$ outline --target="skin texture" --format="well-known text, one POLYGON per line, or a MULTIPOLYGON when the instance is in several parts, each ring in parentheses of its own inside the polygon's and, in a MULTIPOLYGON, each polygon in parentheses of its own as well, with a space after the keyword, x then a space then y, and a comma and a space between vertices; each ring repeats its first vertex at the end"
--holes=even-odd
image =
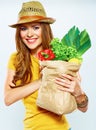
MULTIPOLYGON (((35 81, 31 82, 30 82, 27 84, 25 84, 20 87, 16 87, 15 83, 13 81, 15 73, 15 70, 8 69, 5 83, 4 96, 4 100, 6 105, 8 106, 19 100, 20 100, 25 97, 28 96, 34 92, 39 89, 41 82, 41 78, 35 81)), ((20 37, 24 45, 29 49, 31 54, 36 57, 38 58, 38 57, 37 53, 42 50, 43 50, 44 47, 42 45, 42 28, 40 23, 27 23, 29 24, 24 24, 20 26, 20 37)), ((60 85, 59 89, 62 91, 70 92, 73 96, 78 97, 80 95, 84 94, 83 90, 81 88, 81 79, 79 75, 80 74, 76 74, 78 75, 77 77, 73 77, 69 75, 64 74, 55 79, 55 83, 60 85)), ((78 108, 80 111, 85 112, 86 112, 88 108, 88 104, 86 107, 82 108, 78 108)), ((41 71, 44 68, 40 68, 41 71)))
POLYGON ((27 47, 31 50, 33 50, 30 52, 34 55, 36 55, 38 52, 39 51, 42 49, 41 42, 42 44, 42 39, 41 34, 42 36, 41 31, 41 27, 39 23, 33 23, 35 24, 30 24, 22 25, 20 29, 21 29, 20 34, 22 40, 27 47))

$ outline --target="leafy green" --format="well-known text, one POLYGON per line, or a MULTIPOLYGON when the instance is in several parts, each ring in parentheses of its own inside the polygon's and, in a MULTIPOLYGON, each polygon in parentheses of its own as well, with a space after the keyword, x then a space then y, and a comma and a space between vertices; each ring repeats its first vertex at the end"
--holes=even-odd
POLYGON ((51 46, 52 51, 54 52, 55 56, 54 60, 61 60, 68 61, 73 58, 77 58, 81 60, 82 59, 80 55, 78 53, 74 45, 70 46, 63 45, 65 44, 59 40, 61 39, 57 38, 54 38, 51 42, 50 44, 51 46))
POLYGON ((78 37, 78 36, 80 32, 78 28, 74 28, 76 27, 74 25, 68 32, 61 40, 64 44, 68 46, 72 46, 74 41, 75 41, 76 37, 78 37))
POLYGON ((73 46, 74 45, 75 46, 77 51, 79 54, 80 55, 82 56, 91 46, 91 41, 89 35, 86 30, 84 30, 80 32, 78 28, 78 27, 73 26, 68 32, 61 40, 61 42, 65 43, 63 44, 69 46, 73 46))
POLYGON ((76 59, 82 60, 82 55, 91 47, 91 43, 90 38, 86 30, 83 30, 81 33, 77 27, 73 26, 64 37, 60 40, 59 38, 55 38, 51 41, 50 46, 51 44, 51 48, 55 55, 55 59, 53 60, 63 60, 68 61, 73 58, 78 58, 76 59))

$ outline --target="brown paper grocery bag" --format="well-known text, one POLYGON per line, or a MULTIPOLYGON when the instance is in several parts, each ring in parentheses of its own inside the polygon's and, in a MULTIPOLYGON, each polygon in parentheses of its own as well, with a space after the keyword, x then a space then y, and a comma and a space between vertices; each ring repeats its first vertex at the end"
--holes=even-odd
POLYGON ((59 115, 66 114, 73 112, 75 109, 76 111, 77 106, 74 96, 73 97, 70 93, 62 91, 61 91, 58 89, 57 88, 58 86, 54 81, 56 77, 60 76, 60 75, 65 73, 73 76, 76 76, 76 74, 78 71, 80 67, 81 66, 75 63, 68 62, 62 61, 42 61, 41 64, 42 67, 44 67, 42 71, 42 83, 40 88, 38 92, 38 95, 36 103, 37 105, 38 106, 47 110, 55 113, 59 115))

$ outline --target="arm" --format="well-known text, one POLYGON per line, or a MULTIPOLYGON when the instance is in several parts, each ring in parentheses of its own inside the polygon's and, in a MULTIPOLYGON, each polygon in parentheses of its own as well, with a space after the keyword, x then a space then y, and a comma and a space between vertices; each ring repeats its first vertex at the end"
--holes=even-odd
POLYGON ((5 83, 4 92, 4 101, 7 106, 8 106, 17 101, 31 94, 38 89, 39 89, 39 88, 41 81, 39 80, 35 81, 24 86, 15 88, 15 85, 14 88, 11 88, 10 85, 14 86, 12 85, 14 85, 12 82, 14 75, 15 71, 13 70, 8 70, 6 79, 5 83))
POLYGON ((75 96, 75 97, 77 104, 78 109, 83 112, 87 112, 86 111, 88 108, 88 99, 87 95, 83 92, 83 93, 77 96, 75 96))
POLYGON ((80 84, 81 82, 80 76, 78 74, 78 77, 73 77, 69 75, 63 74, 61 77, 57 78, 56 79, 56 83, 61 86, 57 88, 60 89, 62 91, 70 92, 75 98, 76 100, 78 109, 83 112, 86 112, 88 108, 88 98, 86 94, 85 94, 81 88, 80 84))

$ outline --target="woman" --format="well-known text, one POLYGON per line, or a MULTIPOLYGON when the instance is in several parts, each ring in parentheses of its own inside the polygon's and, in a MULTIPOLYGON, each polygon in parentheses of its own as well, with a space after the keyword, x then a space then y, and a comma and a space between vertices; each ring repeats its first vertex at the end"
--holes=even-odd
MULTIPOLYGON (((26 111, 24 122, 24 130, 69 130, 70 126, 65 116, 59 116, 53 113, 41 108, 37 107, 36 102, 37 97, 38 93, 38 90, 41 84, 41 80, 40 67, 38 57, 38 52, 44 49, 45 49, 49 48, 49 44, 53 38, 52 29, 51 31, 50 24, 55 23, 55 19, 46 16, 46 13, 41 3, 37 1, 31 1, 29 2, 23 3, 22 8, 19 13, 19 19, 17 23, 12 25, 11 26, 11 27, 16 28, 16 46, 17 52, 11 55, 8 65, 8 69, 7 76, 5 84, 5 89, 4 93, 5 97, 4 100, 6 105, 8 106, 16 102, 17 101, 22 99, 23 102, 25 107, 26 111)), ((83 91, 80 86, 80 77, 76 78, 69 75, 68 75, 63 74, 63 78, 57 78, 55 79, 55 83, 60 85, 60 90, 69 92, 73 95, 75 96, 78 107, 79 110, 83 112, 87 111, 88 103, 88 99, 86 95, 83 91), (68 79, 69 80, 64 80, 64 79, 68 79)))

